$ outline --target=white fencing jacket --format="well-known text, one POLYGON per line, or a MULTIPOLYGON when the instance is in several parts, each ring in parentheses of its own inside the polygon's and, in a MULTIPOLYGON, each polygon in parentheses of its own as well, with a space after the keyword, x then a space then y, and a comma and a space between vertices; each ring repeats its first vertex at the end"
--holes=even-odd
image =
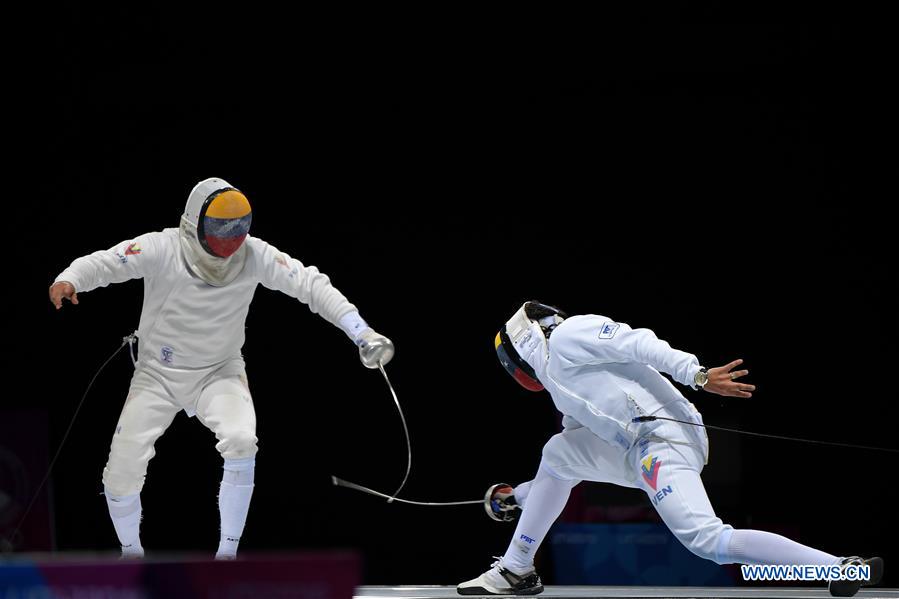
POLYGON ((531 363, 558 410, 567 417, 562 420, 566 427, 583 425, 601 438, 625 451, 632 447, 640 434, 661 424, 657 422, 642 426, 632 423, 633 418, 642 415, 665 415, 690 421, 702 422, 695 409, 660 371, 669 374, 676 382, 693 387, 693 378, 701 367, 696 356, 672 348, 648 329, 633 329, 627 325, 599 315, 581 315, 568 318, 553 331, 542 359, 535 357, 531 363))
POLYGON ((245 322, 250 303, 258 284, 296 298, 334 325, 340 327, 340 318, 357 310, 330 282, 329 278, 313 266, 306 266, 262 240, 250 236, 246 237, 247 256, 244 268, 235 280, 221 288, 209 285, 189 271, 182 254, 178 229, 173 228, 145 234, 75 260, 56 280, 70 282, 78 293, 137 278, 144 278, 144 298, 138 333, 140 342, 140 361, 152 360, 167 368, 188 369, 205 368, 239 356, 245 339, 245 322))

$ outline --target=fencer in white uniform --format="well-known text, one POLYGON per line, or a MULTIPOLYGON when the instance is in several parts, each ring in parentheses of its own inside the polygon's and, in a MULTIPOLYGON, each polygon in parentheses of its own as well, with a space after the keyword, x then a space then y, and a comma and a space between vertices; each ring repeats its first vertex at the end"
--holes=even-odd
MULTIPOLYGON (((563 417, 563 431, 547 441, 535 479, 513 488, 500 484, 489 489, 485 507, 494 519, 519 520, 507 552, 485 574, 457 586, 460 594, 538 594, 544 589, 533 565, 535 554, 564 507, 572 488, 582 481, 604 482, 643 490, 667 527, 693 553, 718 563, 824 565, 862 563, 860 558, 840 558, 806 546, 781 536, 759 530, 735 529, 716 516, 699 476, 709 456, 709 442, 703 427, 660 421, 634 422, 640 416, 658 416, 702 424, 700 414, 662 373, 667 373, 676 383, 728 396, 750 397, 755 387, 739 380, 749 371, 733 371, 742 361, 706 370, 695 356, 672 348, 648 329, 635 329, 601 315, 583 315, 567 318, 559 309, 529 301, 510 319, 496 337, 495 344, 500 361, 520 384, 533 392, 546 389, 563 417)), ((834 594, 852 594, 859 589, 856 582, 831 583, 834 594)), ((880 577, 883 561, 872 559, 872 584, 880 577)))
POLYGON ((224 464, 219 496, 221 535, 216 558, 234 558, 245 525, 254 483, 255 456, 257 452, 256 417, 241 351, 249 306, 258 284, 294 297, 332 324, 342 329, 359 347, 361 360, 371 369, 388 362, 394 354, 392 342, 369 327, 352 305, 316 267, 305 265, 262 240, 248 235, 252 212, 246 196, 222 179, 212 178, 199 182, 190 192, 180 227, 148 233, 77 259, 57 277, 50 289, 51 301, 59 308, 65 298, 77 305, 77 294, 140 277, 144 282, 144 298, 138 331, 139 351, 130 389, 113 435, 109 457, 102 477, 110 514, 125 557, 143 557, 139 531, 141 512, 140 494, 155 443, 182 409, 214 432, 224 464))

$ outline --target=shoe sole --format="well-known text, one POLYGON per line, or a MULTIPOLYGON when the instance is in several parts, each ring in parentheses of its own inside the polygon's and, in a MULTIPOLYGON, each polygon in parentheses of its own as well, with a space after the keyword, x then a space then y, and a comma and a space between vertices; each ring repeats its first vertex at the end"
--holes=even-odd
POLYGON ((541 586, 517 591, 503 592, 495 592, 482 587, 469 587, 461 588, 457 587, 457 593, 460 595, 501 595, 505 596, 528 595, 536 595, 542 593, 545 587, 541 586))
POLYGON ((871 575, 870 580, 862 583, 863 587, 871 586, 879 584, 882 578, 884 570, 884 563, 882 558, 878 557, 875 557, 865 561, 871 568, 871 575))
POLYGON ((868 587, 876 585, 881 581, 883 575, 884 567, 883 558, 875 557, 864 561, 870 568, 870 580, 861 582, 851 581, 836 581, 830 584, 828 588, 831 595, 837 597, 851 597, 856 595, 862 587, 868 587))

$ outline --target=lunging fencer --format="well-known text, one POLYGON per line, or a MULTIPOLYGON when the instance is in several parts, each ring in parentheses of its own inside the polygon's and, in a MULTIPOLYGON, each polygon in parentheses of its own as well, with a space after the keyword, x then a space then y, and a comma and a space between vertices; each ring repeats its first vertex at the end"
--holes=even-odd
POLYGON ((389 362, 395 352, 391 341, 368 326, 352 303, 315 266, 307 266, 265 242, 248 234, 253 214, 247 197, 222 179, 212 178, 199 182, 189 194, 180 227, 145 234, 75 260, 55 280, 48 295, 58 310, 65 299, 77 305, 79 293, 137 278, 144 279, 144 297, 138 332, 139 350, 134 375, 115 431, 102 479, 110 516, 125 557, 143 557, 139 528, 142 509, 140 497, 150 459, 155 455, 154 444, 182 409, 215 433, 224 469, 219 495, 221 533, 216 559, 234 559, 246 521, 254 485, 255 456, 257 452, 256 417, 241 352, 248 309, 258 284, 294 297, 347 334, 358 346, 362 362, 370 369, 389 362))
MULTIPOLYGON (((639 421, 640 416, 655 416, 702 424, 700 413, 661 372, 680 384, 724 396, 749 398, 756 387, 741 380, 748 374, 739 359, 721 367, 705 369, 694 355, 674 349, 648 329, 636 329, 600 315, 567 316, 555 307, 527 301, 495 336, 495 349, 504 368, 529 391, 547 390, 563 418, 563 431, 547 441, 535 479, 517 486, 495 485, 488 490, 484 505, 495 520, 519 520, 507 552, 482 575, 457 586, 459 594, 538 594, 544 589, 534 566, 535 554, 568 500, 571 489, 582 481, 604 482, 643 490, 667 527, 694 554, 720 564, 851 566, 869 564, 872 573, 868 584, 878 583, 884 566, 880 558, 837 557, 766 531, 732 528, 716 516, 699 475, 708 459, 709 443, 704 427, 659 420, 639 421)), ((831 581, 831 594, 851 597, 859 590, 859 581, 831 581)))

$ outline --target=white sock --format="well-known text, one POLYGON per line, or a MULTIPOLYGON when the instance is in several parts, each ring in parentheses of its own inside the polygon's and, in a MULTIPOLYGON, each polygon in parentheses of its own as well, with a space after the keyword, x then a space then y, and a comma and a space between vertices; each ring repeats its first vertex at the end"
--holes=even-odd
POLYGON ((754 565, 833 565, 839 562, 840 558, 806 546, 779 535, 763 531, 747 529, 735 529, 732 533, 728 549, 729 557, 736 563, 754 565))
POLYGON ((221 523, 221 532, 220 543, 215 557, 221 559, 236 556, 238 545, 245 525, 254 486, 255 457, 243 459, 226 459, 223 466, 224 470, 219 495, 219 507, 221 523))
POLYGON ((534 556, 545 536, 566 505, 571 489, 580 481, 564 480, 552 476, 542 462, 536 477, 530 484, 527 494, 527 505, 522 511, 512 540, 502 559, 502 565, 517 574, 523 574, 533 569, 534 556))
POLYGON ((139 530, 142 512, 142 507, 139 494, 123 496, 118 496, 105 491, 106 499, 110 516, 122 548, 122 556, 143 556, 144 552, 140 539, 139 530))

